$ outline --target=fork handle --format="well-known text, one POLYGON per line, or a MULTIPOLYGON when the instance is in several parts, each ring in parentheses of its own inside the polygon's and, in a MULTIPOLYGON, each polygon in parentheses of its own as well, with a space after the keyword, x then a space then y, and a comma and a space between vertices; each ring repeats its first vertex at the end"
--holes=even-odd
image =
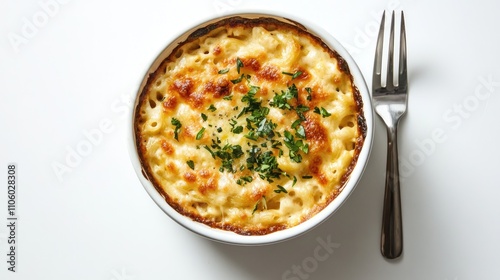
POLYGON ((387 128, 387 136, 388 140, 387 155, 386 180, 383 210, 382 232, 381 239, 381 252, 384 257, 388 259, 393 259, 397 258, 401 255, 403 247, 402 218, 400 195, 399 167, 398 160, 397 133, 397 123, 393 126, 387 128))

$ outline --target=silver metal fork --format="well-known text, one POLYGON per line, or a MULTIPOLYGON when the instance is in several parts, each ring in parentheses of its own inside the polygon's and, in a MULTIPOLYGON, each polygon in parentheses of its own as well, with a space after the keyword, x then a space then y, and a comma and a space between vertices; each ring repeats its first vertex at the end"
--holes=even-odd
POLYGON ((376 49, 372 85, 372 94, 375 110, 386 125, 388 142, 387 151, 387 158, 385 192, 384 199, 381 244, 381 252, 384 257, 388 259, 393 259, 397 258, 401 255, 403 248, 403 240, 402 217, 400 197, 400 187, 397 140, 397 129, 399 121, 406 111, 407 103, 407 90, 408 86, 407 77, 407 63, 406 36, 403 11, 401 14, 401 21, 399 55, 398 83, 395 86, 393 68, 394 60, 394 22, 395 16, 393 11, 390 26, 389 43, 388 48, 386 86, 382 86, 382 58, 384 38, 385 12, 383 13, 376 49))

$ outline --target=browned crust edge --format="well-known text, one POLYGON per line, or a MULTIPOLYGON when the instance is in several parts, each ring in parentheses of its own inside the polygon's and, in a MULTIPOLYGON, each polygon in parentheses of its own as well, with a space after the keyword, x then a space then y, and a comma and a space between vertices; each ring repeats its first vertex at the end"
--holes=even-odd
POLYGON ((136 142, 135 144, 138 151, 139 158, 143 171, 143 175, 152 183, 155 188, 172 208, 179 213, 193 220, 207 225, 211 227, 234 232, 241 235, 265 235, 288 228, 288 226, 280 224, 274 225, 264 229, 256 228, 244 228, 232 225, 214 221, 186 211, 177 203, 162 189, 160 184, 154 177, 149 165, 144 157, 145 152, 139 128, 140 107, 146 97, 149 87, 172 57, 183 44, 193 41, 207 34, 213 30, 226 25, 233 27, 241 26, 250 27, 254 27, 264 24, 268 26, 273 25, 295 31, 299 33, 303 36, 307 36, 318 43, 322 48, 328 51, 331 57, 337 59, 339 70, 349 75, 353 91, 357 109, 357 119, 359 136, 356 143, 355 152, 352 160, 341 180, 341 188, 330 196, 330 198, 323 204, 318 206, 305 217, 301 222, 308 220, 329 205, 340 193, 344 188, 356 164, 366 136, 367 128, 363 110, 363 102, 359 91, 350 72, 349 67, 346 62, 336 51, 332 49, 318 37, 306 31, 301 25, 297 26, 276 20, 276 19, 264 17, 253 19, 236 16, 221 20, 198 29, 191 33, 185 41, 181 42, 172 51, 167 58, 163 60, 156 70, 150 74, 139 97, 135 112, 133 123, 136 142))

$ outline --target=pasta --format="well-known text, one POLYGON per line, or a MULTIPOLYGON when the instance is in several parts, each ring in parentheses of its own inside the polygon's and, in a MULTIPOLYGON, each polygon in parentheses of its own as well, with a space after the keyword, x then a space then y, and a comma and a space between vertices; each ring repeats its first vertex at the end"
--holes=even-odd
POLYGON ((173 208, 184 215, 210 226, 246 235, 262 235, 298 225, 311 217, 331 202, 340 192, 355 164, 365 136, 364 120, 361 99, 345 61, 318 38, 299 27, 268 18, 250 19, 233 16, 196 31, 175 49, 150 77, 139 99, 134 122, 138 150, 146 175, 173 208))

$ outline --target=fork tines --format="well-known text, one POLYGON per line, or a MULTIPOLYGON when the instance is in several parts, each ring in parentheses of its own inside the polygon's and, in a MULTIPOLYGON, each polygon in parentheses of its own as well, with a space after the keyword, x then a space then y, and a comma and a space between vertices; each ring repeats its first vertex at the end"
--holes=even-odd
POLYGON ((399 66, 397 87, 393 81, 394 73, 393 75, 394 57, 394 30, 395 14, 393 10, 392 14, 390 28, 391 28, 389 38, 388 50, 386 87, 382 87, 382 81, 381 77, 382 71, 382 57, 384 37, 385 17, 385 10, 382 17, 382 19, 376 47, 376 51, 373 75, 373 88, 374 90, 373 94, 381 94, 392 93, 400 91, 406 91, 407 87, 407 63, 406 40, 404 17, 403 11, 401 11, 400 45, 399 56, 399 66))

